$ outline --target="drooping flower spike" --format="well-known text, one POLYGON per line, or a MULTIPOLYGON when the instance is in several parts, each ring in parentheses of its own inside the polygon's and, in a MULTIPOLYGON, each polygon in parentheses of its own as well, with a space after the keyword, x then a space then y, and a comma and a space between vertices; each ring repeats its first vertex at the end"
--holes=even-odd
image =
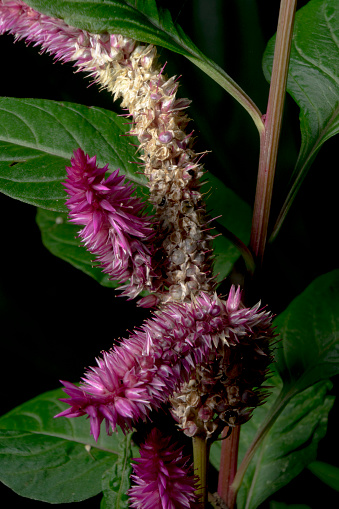
POLYGON ((200 179, 203 174, 201 155, 194 153, 192 134, 184 132, 189 121, 185 111, 191 101, 176 98, 178 83, 175 77, 167 78, 162 67, 157 61, 157 54, 155 46, 142 44, 118 34, 93 34, 67 25, 64 21, 39 13, 20 0, 0 0, 0 34, 9 31, 18 39, 24 39, 41 47, 63 61, 73 61, 79 70, 89 73, 98 84, 112 92, 115 98, 122 98, 121 106, 127 109, 132 121, 130 134, 138 137, 145 173, 149 180, 150 194, 149 201, 154 205, 157 224, 157 234, 154 240, 157 253, 162 265, 163 277, 157 281, 157 288, 152 297, 140 304, 147 306, 157 306, 160 302, 177 301, 189 301, 192 295, 198 295, 200 291, 213 293, 216 283, 212 275, 212 259, 210 242, 213 238, 209 231, 208 220, 200 189, 200 179))
MULTIPOLYGON (((148 320, 127 339, 121 341, 120 345, 105 353, 98 361, 98 367, 92 368, 85 375, 79 387, 64 381, 65 391, 71 398, 63 400, 72 407, 62 412, 59 416, 74 417, 87 414, 91 422, 91 431, 96 440, 99 435, 101 422, 105 419, 107 432, 119 426, 124 430, 132 427, 139 420, 145 420, 151 409, 157 409, 163 404, 191 378, 198 375, 202 366, 211 362, 213 366, 217 366, 225 351, 236 354, 243 342, 253 355, 259 348, 267 366, 270 359, 267 353, 272 334, 270 313, 258 310, 258 306, 248 309, 235 304, 240 293, 232 289, 228 301, 222 300, 215 295, 202 294, 192 303, 170 303, 148 320)), ((235 411, 243 411, 249 404, 240 397, 235 404, 225 403, 235 411)), ((221 365, 222 370, 233 368, 230 355, 221 365)), ((188 420, 190 414, 185 414, 182 428, 186 429, 188 420)), ((206 401, 206 390, 201 390, 202 401, 206 401)), ((175 406, 180 422, 182 403, 179 409, 175 406)), ((253 381, 250 377, 251 369, 247 368, 248 382, 253 381)), ((199 394, 196 390, 195 398, 189 399, 198 401, 199 394)), ((218 411, 216 407, 208 421, 218 411)), ((227 408, 223 407, 220 411, 225 413, 227 408)), ((247 390, 246 383, 241 389, 247 390)), ((265 377, 265 368, 261 376, 265 377)), ((201 404, 196 413, 200 411, 201 404)))
POLYGON ((152 244, 151 240, 154 234, 152 226, 152 218, 142 214, 144 204, 139 198, 133 195, 134 190, 131 184, 124 182, 124 176, 119 176, 119 170, 114 171, 106 180, 105 175, 108 169, 108 165, 100 169, 96 164, 96 157, 89 157, 80 148, 75 151, 71 162, 71 166, 66 168, 68 177, 64 185, 69 196, 66 203, 70 211, 69 217, 71 222, 85 226, 79 233, 86 248, 95 255, 103 271, 108 274, 110 278, 122 282, 131 281, 123 287, 123 295, 133 298, 146 288, 153 290, 152 279, 154 275, 152 268, 152 244))
POLYGON ((132 465, 135 472, 131 477, 134 484, 128 492, 130 499, 130 506, 135 509, 192 509, 198 506, 196 496, 194 493, 197 488, 197 479, 192 473, 192 469, 189 464, 189 460, 183 456, 183 448, 171 443, 170 438, 162 435, 158 429, 154 428, 153 429, 140 449, 140 458, 134 459, 132 465))

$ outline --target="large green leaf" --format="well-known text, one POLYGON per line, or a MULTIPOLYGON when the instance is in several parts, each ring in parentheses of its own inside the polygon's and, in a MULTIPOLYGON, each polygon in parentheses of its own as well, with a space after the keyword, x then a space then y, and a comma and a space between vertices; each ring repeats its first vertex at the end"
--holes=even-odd
POLYGON ((43 209, 38 209, 36 220, 41 231, 43 244, 52 254, 68 262, 75 267, 93 278, 102 285, 108 287, 117 287, 118 283, 109 279, 93 261, 94 256, 90 254, 80 242, 78 231, 82 228, 69 222, 66 214, 51 211, 43 209))
POLYGON ((65 394, 59 389, 41 395, 27 402, 0 418, 0 475, 1 481, 22 496, 51 503, 63 503, 83 500, 98 494, 102 489, 101 480, 105 471, 111 468, 124 452, 120 445, 125 439, 121 432, 108 436, 103 428, 97 444, 90 434, 89 420, 81 417, 72 419, 62 418, 54 419, 54 415, 65 409, 67 405, 58 401, 65 394))
POLYGON ((259 131, 263 131, 263 123, 261 119, 261 113, 253 102, 230 76, 214 62, 203 54, 183 31, 180 26, 174 23, 168 10, 157 7, 155 0, 53 0, 27 0, 28 4, 37 10, 50 16, 64 19, 67 24, 94 33, 106 32, 123 34, 136 40, 161 46, 185 56, 217 82, 228 92, 248 111, 259 131))
POLYGON ((16 199, 50 210, 66 213, 65 201, 66 195, 61 183, 66 177, 65 166, 70 164, 70 159, 75 149, 80 147, 90 155, 97 155, 98 165, 104 165, 109 163, 111 171, 118 168, 132 181, 139 184, 145 184, 146 179, 137 173, 137 165, 128 163, 135 158, 135 150, 130 144, 127 138, 121 136, 126 130, 122 119, 116 114, 107 110, 70 103, 60 103, 46 100, 28 99, 0 98, 0 191, 16 199))
MULTIPOLYGON (((292 43, 287 89, 300 108, 300 123, 302 142, 298 159, 294 172, 294 182, 288 198, 284 204, 275 230, 279 229, 282 222, 311 164, 319 150, 326 140, 339 133, 339 4, 337 0, 312 0, 297 12, 292 43)), ((272 68, 275 38, 269 42, 264 56, 263 67, 265 76, 269 81, 272 68)))
MULTIPOLYGON (((287 484, 299 474, 310 462, 314 461, 317 455, 318 441, 326 435, 328 414, 334 402, 334 397, 326 395, 331 386, 329 382, 320 382, 292 398, 273 426, 257 451, 245 475, 238 497, 238 509, 255 509, 265 500, 279 489, 287 484)), ((246 452, 263 420, 267 408, 262 407, 263 412, 258 412, 248 424, 244 425, 241 432, 242 440, 239 453, 241 458, 246 452)))
MULTIPOLYGON (((317 444, 326 432, 328 414, 334 402, 334 398, 326 395, 331 386, 330 382, 320 382, 293 397, 281 413, 261 444, 257 449, 254 457, 247 470, 238 495, 237 504, 238 509, 254 509, 275 492, 287 484, 311 462, 316 458, 317 444)), ((264 405, 256 409, 251 420, 242 426, 240 437, 239 459, 244 456, 258 430, 270 411, 282 387, 282 381, 277 373, 270 381, 272 388, 272 395, 264 405)), ((212 446, 212 462, 216 468, 219 468, 221 446, 219 441, 212 446)))
POLYGON ((234 483, 236 490, 240 486, 247 470, 254 468, 252 459, 254 455, 270 435, 272 427, 287 406, 297 397, 301 396, 307 388, 314 389, 316 383, 339 373, 339 270, 335 270, 314 280, 305 291, 292 302, 285 311, 278 316, 274 322, 280 335, 280 339, 275 355, 275 366, 281 376, 282 384, 281 390, 276 393, 268 412, 263 415, 263 419, 238 471, 234 483))
POLYGON ((339 373, 339 269, 319 277, 311 283, 303 293, 293 300, 284 312, 279 315, 275 321, 281 340, 275 356, 277 367, 283 379, 285 392, 298 392, 322 379, 326 379, 339 373))

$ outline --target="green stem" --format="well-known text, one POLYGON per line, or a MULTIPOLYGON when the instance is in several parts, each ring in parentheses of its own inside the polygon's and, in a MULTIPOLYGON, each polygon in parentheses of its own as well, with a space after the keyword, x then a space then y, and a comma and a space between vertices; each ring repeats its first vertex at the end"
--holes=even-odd
POLYGON ((194 473, 198 476, 199 480, 199 487, 196 491, 199 503, 199 507, 202 509, 206 508, 207 498, 207 469, 209 457, 209 452, 210 446, 205 437, 194 436, 193 439, 193 449, 194 469, 194 473))
POLYGON ((262 263, 266 242, 274 178, 280 134, 285 96, 294 20, 297 0, 281 0, 274 56, 269 96, 265 122, 265 129, 260 138, 260 153, 257 185, 252 224, 250 246, 258 261, 262 263))
POLYGON ((261 112, 255 103, 227 73, 211 60, 201 54, 201 56, 188 56, 186 57, 207 74, 235 99, 248 113, 251 117, 258 130, 260 137, 265 130, 261 112))

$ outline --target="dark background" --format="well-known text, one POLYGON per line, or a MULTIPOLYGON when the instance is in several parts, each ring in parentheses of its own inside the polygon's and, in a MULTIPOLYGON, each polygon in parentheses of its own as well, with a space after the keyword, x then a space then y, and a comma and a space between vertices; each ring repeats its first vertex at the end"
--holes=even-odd
MULTIPOLYGON (((33 207, 1 195, 0 200, 2 241, 0 254, 2 266, 0 282, 0 316, 3 335, 2 376, 2 414, 36 395, 59 386, 59 379, 78 381, 86 366, 91 365, 100 351, 111 347, 114 338, 126 335, 126 331, 141 323, 148 313, 121 298, 116 298, 114 290, 101 287, 95 281, 48 252, 42 245, 33 207)), ((321 150, 300 192, 277 241, 267 251, 262 279, 262 301, 268 303, 273 312, 278 313, 317 276, 338 267, 336 242, 337 196, 333 160, 337 160, 337 139, 331 139, 321 150)), ((276 30, 279 2, 246 0, 210 1, 188 0, 184 2, 158 2, 170 8, 173 15, 202 50, 224 68, 246 91, 264 112, 269 87, 261 74, 261 59, 266 43, 276 30)), ((198 138, 196 150, 212 150, 204 164, 252 206, 254 196, 258 155, 258 142, 256 129, 247 114, 211 80, 182 57, 160 50, 162 63, 168 60, 167 74, 182 74, 180 96, 194 99, 189 111, 198 138)), ((2 57, 2 78, 0 82, 0 96, 41 98, 82 103, 119 111, 118 106, 113 106, 110 94, 101 92, 80 74, 74 74, 72 66, 53 63, 52 57, 39 54, 37 49, 18 41, 14 46, 12 36, 0 36, 0 50, 2 57)), ((298 108, 288 96, 286 103, 285 115, 274 194, 272 217, 277 213, 284 198, 300 143, 298 108)), ((318 481, 311 473, 306 471, 271 499, 291 503, 306 503, 312 508, 338 505, 338 494, 318 481)), ((328 435, 320 442, 318 459, 338 465, 337 454, 338 402, 330 413, 328 435)), ((22 499, 2 485, 0 494, 11 503, 20 503, 22 508, 45 507, 45 503, 22 499)), ((78 508, 99 507, 100 496, 81 503, 78 508)))

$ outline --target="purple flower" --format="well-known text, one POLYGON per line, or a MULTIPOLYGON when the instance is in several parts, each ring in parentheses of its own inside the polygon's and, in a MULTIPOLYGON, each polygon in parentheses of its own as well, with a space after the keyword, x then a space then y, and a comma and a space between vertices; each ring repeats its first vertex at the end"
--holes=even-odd
POLYGON ((109 59, 117 57, 122 60, 132 52, 135 46, 135 41, 121 36, 112 34, 93 35, 88 32, 68 25, 62 19, 54 18, 38 12, 20 0, 0 0, 0 35, 7 31, 14 34, 16 39, 24 38, 30 43, 42 46, 43 50, 55 55, 57 60, 67 61, 75 61, 79 68, 89 71, 95 71, 109 59))
POLYGON ((69 196, 66 203, 70 211, 70 221, 85 226, 79 233, 85 247, 95 255, 103 271, 108 274, 110 279, 115 279, 121 282, 131 281, 124 288, 123 295, 133 298, 137 295, 146 287, 152 290, 152 245, 150 241, 153 235, 151 217, 141 215, 144 205, 138 197, 132 195, 134 190, 130 184, 124 182, 124 177, 119 175, 117 169, 105 180, 105 174, 108 169, 108 165, 102 168, 97 167, 95 156, 91 158, 80 149, 74 151, 74 156, 71 160, 71 167, 66 167, 68 178, 64 185, 69 196))
MULTIPOLYGON (((101 422, 105 419, 107 432, 119 426, 124 430, 132 427, 135 422, 148 416, 150 409, 158 409, 186 381, 194 368, 215 355, 219 347, 236 347, 244 334, 254 328, 257 332, 269 328, 270 314, 263 311, 258 313, 258 305, 251 309, 240 309, 239 292, 232 289, 226 302, 214 295, 202 294, 196 298, 194 303, 169 303, 148 320, 127 339, 121 341, 120 345, 103 354, 102 359, 97 360, 98 366, 90 369, 85 375, 79 387, 67 382, 62 382, 70 399, 63 399, 72 407, 62 412, 59 416, 74 417, 87 414, 91 422, 91 432, 97 440, 99 435, 101 422)), ((251 334, 246 339, 251 342, 251 334)))
POLYGON ((80 35, 84 33, 83 31, 69 26, 61 20, 39 13, 20 0, 0 0, 0 34, 8 31, 15 34, 16 39, 26 38, 28 42, 33 42, 37 45, 42 45, 43 49, 55 54, 57 58, 66 61, 72 60, 75 49, 75 42, 80 35))
POLYGON ((158 429, 154 428, 140 449, 140 458, 132 460, 136 463, 133 465, 134 473, 131 477, 135 484, 128 492, 130 499, 130 504, 133 509, 184 509, 195 507, 196 501, 196 497, 194 493, 197 487, 197 479, 192 474, 191 470, 188 465, 188 459, 183 456, 182 448, 177 448, 176 444, 170 444, 170 438, 162 436, 158 429))
POLYGON ((134 423, 140 419, 145 419, 151 409, 160 407, 188 376, 192 368, 203 359, 211 345, 211 335, 203 332, 200 326, 202 321, 197 322, 196 315, 201 313, 199 305, 187 305, 175 303, 168 305, 152 319, 147 320, 140 329, 136 329, 129 339, 122 340, 121 344, 108 352, 104 352, 102 359, 97 359, 98 367, 90 368, 82 379, 83 383, 78 387, 68 382, 62 382, 70 399, 63 399, 72 407, 62 412, 57 416, 75 417, 87 414, 91 422, 91 432, 96 440, 99 436, 101 422, 105 420, 107 433, 110 426, 114 431, 117 425, 124 430, 131 428, 134 423))

